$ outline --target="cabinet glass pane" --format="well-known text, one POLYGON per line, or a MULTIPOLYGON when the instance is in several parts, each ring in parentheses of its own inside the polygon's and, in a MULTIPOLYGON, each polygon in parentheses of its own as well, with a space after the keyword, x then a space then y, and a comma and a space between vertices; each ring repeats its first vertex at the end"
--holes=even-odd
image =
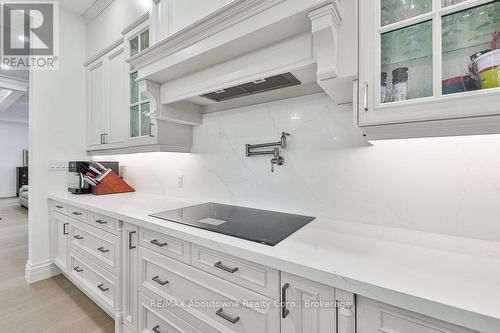
POLYGON ((500 1, 487 4, 444 16, 442 20, 443 77, 442 88, 444 94, 500 87, 500 81, 500 5, 500 1))
POLYGON ((144 136, 149 136, 150 134, 150 117, 145 114, 149 112, 149 102, 141 104, 141 135, 144 136))
POLYGON ((432 11, 432 0, 380 0, 381 6, 381 26, 382 26, 397 22, 420 15, 432 11))
POLYGON ((427 21, 422 23, 400 29, 382 34, 381 39, 381 103, 411 99, 432 96, 433 92, 432 53, 432 21, 427 21))
POLYGON ((140 51, 142 51, 148 47, 149 47, 149 30, 147 30, 140 34, 140 51))
POLYGON ((442 7, 446 7, 449 6, 466 1, 467 0, 441 0, 442 7))
POLYGON ((140 131, 140 123, 139 106, 138 105, 130 107, 130 136, 132 137, 136 137, 140 136, 139 129, 140 131))
POLYGON ((139 39, 140 38, 136 37, 131 40, 130 41, 130 56, 132 56, 138 54, 139 50, 139 39))
POLYGON ((130 74, 130 104, 138 102, 139 96, 139 85, 137 81, 136 80, 138 76, 138 72, 135 72, 130 74))

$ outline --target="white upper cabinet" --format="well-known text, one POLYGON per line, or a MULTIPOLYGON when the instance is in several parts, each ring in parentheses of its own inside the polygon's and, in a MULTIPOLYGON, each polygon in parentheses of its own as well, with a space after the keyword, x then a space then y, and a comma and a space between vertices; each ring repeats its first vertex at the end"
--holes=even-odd
POLYGON ((500 43, 498 39, 500 28, 500 1, 489 0, 360 0, 359 27, 359 49, 360 53, 357 119, 357 123, 369 138, 387 138, 470 134, 499 133, 500 97, 500 43))
POLYGON ((87 149, 90 151, 94 150, 116 148, 123 147, 126 141, 127 135, 127 86, 126 88, 127 77, 125 57, 123 43, 120 42, 113 45, 86 64, 87 89, 88 141, 87 149))

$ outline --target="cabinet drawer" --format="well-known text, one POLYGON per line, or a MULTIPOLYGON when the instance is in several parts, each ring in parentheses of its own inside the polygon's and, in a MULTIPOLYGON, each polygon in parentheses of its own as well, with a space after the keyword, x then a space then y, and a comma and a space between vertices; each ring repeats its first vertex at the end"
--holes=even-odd
POLYGON ((265 295, 273 299, 279 299, 279 271, 251 262, 219 252, 208 249, 192 244, 191 247, 191 263, 193 266, 247 288, 265 295))
POLYGON ((67 214, 71 217, 80 221, 87 222, 88 218, 88 213, 86 210, 78 208, 79 207, 69 206, 67 208, 67 214))
POLYGON ((272 300, 249 290, 205 272, 156 253, 144 248, 139 248, 139 291, 144 294, 154 293, 167 300, 180 300, 185 302, 184 312, 194 316, 214 327, 222 327, 229 332, 249 332, 273 333, 279 331, 279 312, 272 300), (189 306, 192 301, 211 301, 210 306, 189 306), (268 308, 262 305, 273 305, 268 308), (248 301, 254 302, 251 305, 248 301))
POLYGON ((88 221, 91 225, 103 230, 117 234, 117 230, 118 228, 119 222, 117 219, 109 217, 99 214, 90 212, 89 215, 88 221))
POLYGON ((86 224, 73 220, 70 225, 70 232, 69 234, 71 247, 83 252, 104 268, 116 275, 119 275, 119 260, 120 252, 118 238, 117 236, 103 231, 86 224))
POLYGON ((163 234, 152 231, 146 229, 140 228, 139 231, 139 245, 145 247, 154 251, 175 259, 179 260, 186 263, 190 263, 190 258, 189 243, 173 237, 167 236, 163 234))
POLYGON ((478 332, 444 322, 436 319, 412 312, 386 304, 363 297, 358 297, 357 302, 357 314, 356 318, 357 324, 357 332, 362 333, 382 332, 419 333, 478 333, 478 332))
POLYGON ((203 322, 197 318, 186 313, 183 315, 184 319, 178 316, 179 309, 161 307, 162 302, 157 302, 157 297, 151 298, 139 294, 139 328, 138 332, 147 332, 190 333, 218 333, 222 331, 216 329, 203 322), (160 307, 154 305, 156 304, 160 305, 160 307))
POLYGON ((52 205, 52 210, 63 214, 67 214, 68 210, 68 206, 64 204, 57 202, 53 202, 52 205))
POLYGON ((70 267, 71 271, 69 274, 79 288, 88 293, 91 298, 108 311, 113 312, 118 304, 119 296, 119 292, 118 279, 113 275, 95 264, 77 251, 72 249, 70 252, 70 267))

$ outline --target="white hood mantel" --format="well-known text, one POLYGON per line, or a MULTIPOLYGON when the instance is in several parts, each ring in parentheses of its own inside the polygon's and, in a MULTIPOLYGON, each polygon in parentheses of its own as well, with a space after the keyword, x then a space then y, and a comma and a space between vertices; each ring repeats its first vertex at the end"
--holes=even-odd
MULTIPOLYGON (((234 0, 223 8, 160 41, 155 42, 142 53, 126 60, 139 71, 140 90, 150 98, 150 114, 153 119, 192 125, 201 124, 201 114, 241 106, 324 91, 338 104, 352 102, 354 81, 357 76, 357 43, 356 0, 234 0), (302 85, 216 103, 199 96, 204 94, 288 72, 296 76, 302 85)), ((156 35, 153 19, 152 36, 156 35)))

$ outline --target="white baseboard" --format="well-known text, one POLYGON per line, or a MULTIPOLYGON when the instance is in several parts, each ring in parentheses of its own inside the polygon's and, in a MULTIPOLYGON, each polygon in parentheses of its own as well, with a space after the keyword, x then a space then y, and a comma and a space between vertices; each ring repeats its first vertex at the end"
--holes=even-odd
POLYGON ((27 282, 31 284, 57 275, 61 273, 60 269, 50 260, 47 260, 39 263, 33 264, 28 260, 25 267, 25 278, 27 282))

